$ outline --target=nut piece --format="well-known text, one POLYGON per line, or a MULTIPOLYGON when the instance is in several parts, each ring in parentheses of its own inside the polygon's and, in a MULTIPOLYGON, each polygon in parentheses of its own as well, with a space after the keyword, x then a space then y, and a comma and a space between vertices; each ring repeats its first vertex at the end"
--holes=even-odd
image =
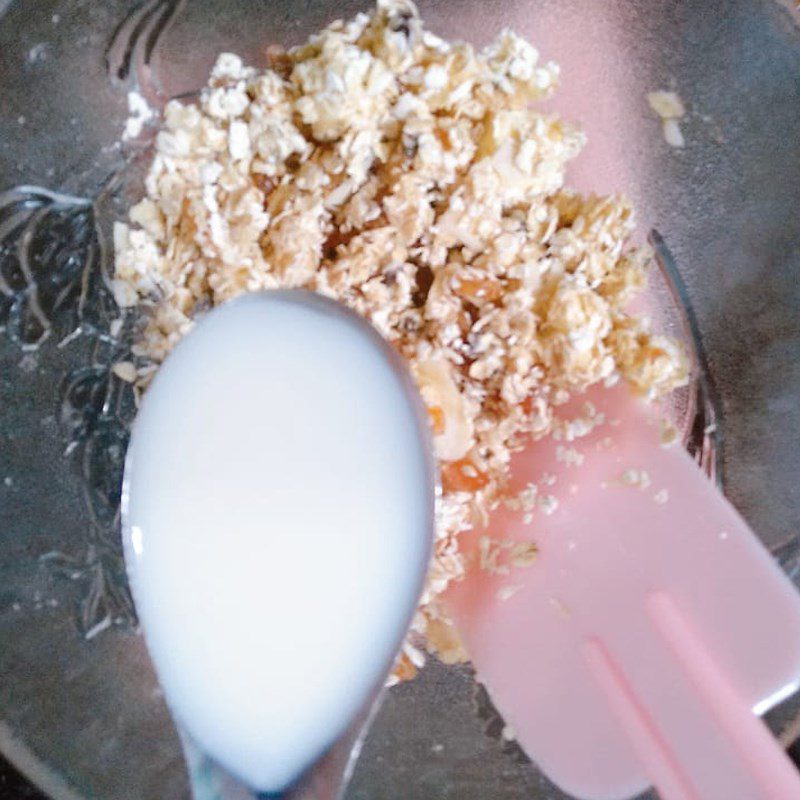
POLYGON ((663 119, 679 119, 685 115, 685 108, 681 99, 676 92, 662 90, 649 93, 646 97, 651 108, 657 115, 663 119))
POLYGON ((649 93, 647 99, 651 109, 662 119, 662 130, 665 141, 672 147, 681 148, 685 146, 685 141, 678 121, 686 114, 684 105, 680 97, 675 92, 662 90, 649 93))
POLYGON ((126 361, 115 363, 112 367, 113 374, 123 381, 128 383, 132 383, 136 382, 138 374, 135 366, 132 362, 126 361))

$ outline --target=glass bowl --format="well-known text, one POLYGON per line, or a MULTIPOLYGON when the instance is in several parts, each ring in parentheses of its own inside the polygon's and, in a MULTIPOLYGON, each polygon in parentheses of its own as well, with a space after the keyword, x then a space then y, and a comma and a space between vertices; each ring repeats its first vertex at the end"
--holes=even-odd
MULTIPOLYGON (((153 104, 198 89, 218 51, 233 50, 262 65, 267 44, 296 44, 328 22, 368 7, 368 3, 309 0, 108 0, 101 4, 86 0, 0 1, 0 459, 0 751, 52 798, 71 799, 171 800, 188 796, 180 748, 133 620, 120 557, 117 511, 120 472, 133 405, 130 390, 109 371, 127 353, 133 319, 112 327, 117 312, 107 289, 109 224, 133 199, 136 172, 147 153, 118 143, 127 115, 126 94, 137 86, 153 104)), ((429 0, 419 4, 429 26, 442 35, 483 44, 506 25, 522 33, 562 66, 562 88, 552 106, 586 128, 590 142, 569 177, 582 190, 626 191, 638 207, 642 232, 657 228, 673 255, 718 399, 716 407, 695 387, 675 409, 699 455, 717 470, 727 493, 794 579, 798 575, 800 330, 800 33, 790 11, 772 0, 732 0, 722 9, 699 0, 676 4, 615 0, 429 0), (684 149, 669 147, 645 99, 647 91, 677 90, 687 106, 684 149), (713 454, 713 421, 724 434, 713 454)), ((433 660, 416 679, 392 689, 368 738, 347 796, 349 800, 562 798, 514 744, 501 738, 503 724, 468 667, 445 667, 433 660)), ((776 731, 786 728, 798 707, 791 700, 770 716, 776 731)), ((681 315, 667 313, 663 326, 681 326, 681 315)), ((656 295, 671 287, 655 280, 656 295)))

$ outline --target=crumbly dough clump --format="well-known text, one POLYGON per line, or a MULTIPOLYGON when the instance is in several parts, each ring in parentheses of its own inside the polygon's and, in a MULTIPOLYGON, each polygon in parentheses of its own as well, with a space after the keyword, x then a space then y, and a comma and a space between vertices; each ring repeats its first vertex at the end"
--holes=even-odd
POLYGON ((170 101, 146 181, 146 195, 115 228, 115 295, 120 306, 139 306, 147 324, 135 348, 142 384, 202 312, 244 292, 283 287, 305 287, 341 301, 368 319, 407 361, 429 411, 442 482, 434 560, 412 634, 395 671, 398 678, 413 674, 423 657, 411 643, 415 634, 449 661, 460 657, 458 642, 436 599, 465 569, 457 535, 480 521, 502 499, 511 455, 529 436, 541 437, 560 427, 556 406, 593 384, 624 378, 639 393, 655 398, 687 381, 687 362, 677 342, 649 332, 645 322, 625 312, 630 298, 642 286, 649 253, 627 245, 635 227, 631 208, 622 197, 582 196, 564 187, 564 169, 585 142, 580 130, 535 106, 557 86, 558 66, 541 62, 532 45, 507 29, 481 52, 463 42, 448 42, 425 30, 413 4, 404 0, 379 0, 376 11, 331 26, 293 50, 269 49, 267 69, 246 67, 237 55, 221 54, 196 105, 170 101))

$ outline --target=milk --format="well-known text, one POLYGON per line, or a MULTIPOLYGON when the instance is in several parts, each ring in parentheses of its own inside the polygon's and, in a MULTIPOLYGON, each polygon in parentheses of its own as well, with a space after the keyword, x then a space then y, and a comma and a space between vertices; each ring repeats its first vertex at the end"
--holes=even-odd
POLYGON ((411 383, 391 352, 372 329, 334 303, 299 291, 244 296, 209 313, 177 347, 157 373, 136 419, 128 455, 123 494, 125 556, 137 608, 155 668, 175 718, 212 757, 255 790, 274 791, 285 788, 332 743, 384 677, 414 611, 429 556, 432 531, 434 479, 426 424, 411 383))

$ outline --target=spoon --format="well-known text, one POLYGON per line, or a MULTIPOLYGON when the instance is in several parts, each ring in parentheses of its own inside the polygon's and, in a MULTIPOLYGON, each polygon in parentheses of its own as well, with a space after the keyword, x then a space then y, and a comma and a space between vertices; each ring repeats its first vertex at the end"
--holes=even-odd
POLYGON ((400 359, 369 324, 336 302, 302 291, 279 291, 242 296, 208 313, 167 357, 146 393, 134 424, 126 463, 122 502, 125 562, 150 656, 182 738, 195 799, 285 797, 331 800, 340 796, 421 592, 431 549, 436 478, 424 408, 400 359))

